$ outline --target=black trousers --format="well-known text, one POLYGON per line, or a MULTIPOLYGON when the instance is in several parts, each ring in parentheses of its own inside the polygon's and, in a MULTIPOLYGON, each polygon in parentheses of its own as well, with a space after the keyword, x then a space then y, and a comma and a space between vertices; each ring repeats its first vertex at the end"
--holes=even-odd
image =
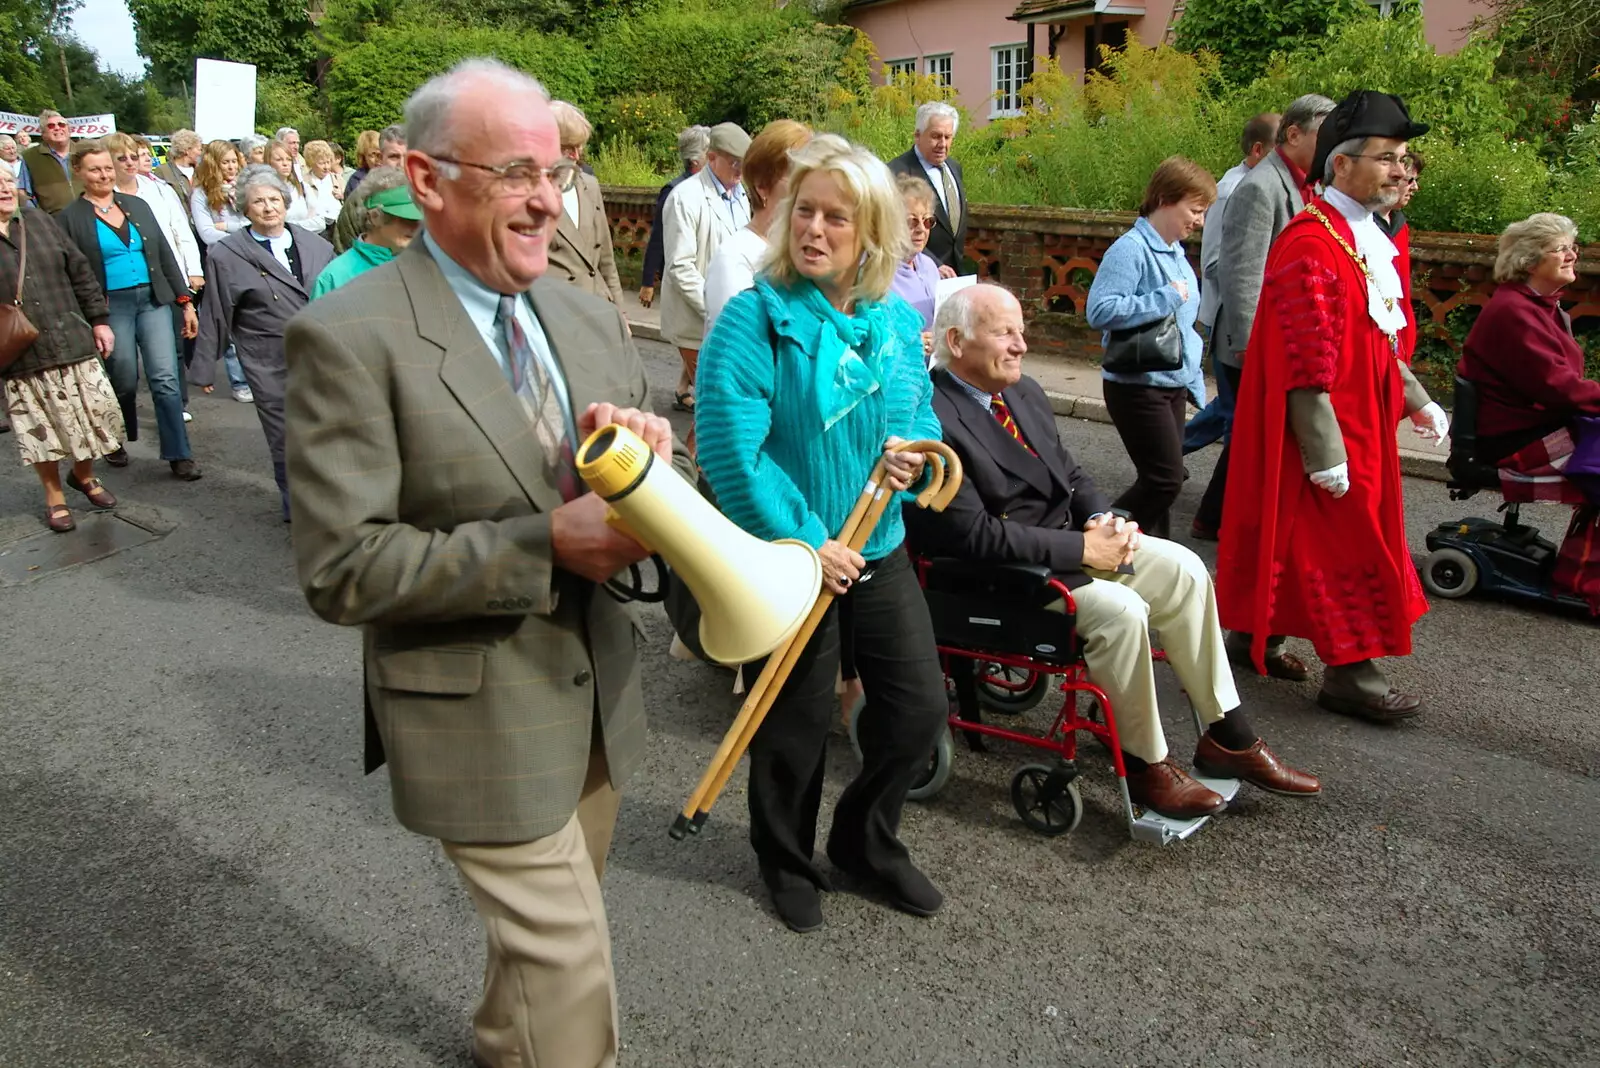
POLYGON ((882 874, 910 863, 908 851, 896 836, 907 791, 925 765, 948 708, 927 606, 903 547, 869 567, 847 596, 837 599, 808 644, 752 742, 749 796, 751 840, 767 884, 774 889, 801 879, 825 888, 828 882, 814 860, 828 734, 835 708, 834 687, 840 652, 839 616, 848 615, 855 667, 867 693, 858 731, 864 766, 836 805, 828 843, 829 851, 854 867, 882 874))
POLYGON ((1185 474, 1182 447, 1188 394, 1183 388, 1125 384, 1103 379, 1103 394, 1107 410, 1136 471, 1136 480, 1114 503, 1129 513, 1143 531, 1162 538, 1170 538, 1170 510, 1181 489, 1185 474))
MULTIPOLYGON (((1195 516, 1195 523, 1214 531, 1221 531, 1226 482, 1231 448, 1231 419, 1224 433, 1223 447, 1195 516)), ((1242 369, 1218 361, 1215 365, 1219 373, 1226 376, 1236 397, 1242 380, 1242 369)))

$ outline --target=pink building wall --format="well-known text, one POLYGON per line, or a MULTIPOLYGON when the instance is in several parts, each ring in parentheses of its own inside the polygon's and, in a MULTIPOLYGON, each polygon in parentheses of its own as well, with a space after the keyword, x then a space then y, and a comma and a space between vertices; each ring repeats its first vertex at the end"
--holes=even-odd
POLYGON ((1489 15, 1489 4, 1484 0, 1423 0, 1423 16, 1426 39, 1441 53, 1456 52, 1466 44, 1470 29, 1474 20, 1489 15))

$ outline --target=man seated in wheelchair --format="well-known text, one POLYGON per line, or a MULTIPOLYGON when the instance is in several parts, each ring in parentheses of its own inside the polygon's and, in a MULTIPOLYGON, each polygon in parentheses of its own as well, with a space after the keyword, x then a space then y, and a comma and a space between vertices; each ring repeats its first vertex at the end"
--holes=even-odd
POLYGON ((1170 758, 1159 717, 1150 636, 1152 626, 1201 719, 1208 724, 1194 754, 1194 767, 1205 775, 1239 779, 1273 792, 1304 796, 1320 792, 1318 779, 1284 765, 1253 732, 1242 711, 1226 653, 1210 576, 1201 560, 1184 546, 1140 533, 1135 524, 1111 513, 1111 504, 1060 441, 1052 410, 1039 384, 1022 374, 1023 318, 1018 300, 998 285, 978 284, 955 293, 941 306, 935 325, 935 406, 946 441, 963 461, 965 477, 958 496, 942 514, 909 507, 905 512, 908 542, 917 553, 999 563, 1043 564, 1071 591, 1076 608, 1075 624, 1089 676, 1110 697, 1126 765, 1130 797, 1141 806, 1175 818, 1191 818, 1222 811, 1223 797, 1193 779, 1170 758))
POLYGON ((1539 213, 1508 226, 1499 239, 1494 276, 1499 285, 1466 338, 1457 374, 1478 387, 1476 455, 1472 459, 1499 467, 1502 493, 1508 502, 1557 501, 1579 506, 1555 571, 1558 585, 1589 599, 1592 608, 1600 611, 1600 494, 1600 382, 1584 377, 1585 356, 1557 294, 1577 279, 1577 229, 1569 218, 1551 213, 1539 213), (1590 545, 1598 558, 1581 556, 1590 545))

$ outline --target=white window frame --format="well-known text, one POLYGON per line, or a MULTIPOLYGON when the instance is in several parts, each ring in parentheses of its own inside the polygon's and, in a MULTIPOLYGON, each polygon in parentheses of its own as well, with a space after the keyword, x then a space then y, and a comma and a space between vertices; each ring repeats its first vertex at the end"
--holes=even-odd
POLYGON ((991 118, 1013 117, 1022 113, 1022 90, 1025 74, 1027 46, 1025 42, 991 46, 991 118), (1001 67, 1003 59, 1008 63, 1011 82, 1009 88, 1001 83, 1001 67), (1009 107, 1007 102, 1002 93, 1009 98, 1009 107))
POLYGON ((917 60, 915 56, 903 58, 883 60, 883 67, 884 85, 893 84, 897 78, 903 75, 915 76, 917 68, 917 60))
POLYGON ((1378 9, 1379 16, 1387 18, 1392 15, 1396 4, 1395 0, 1367 0, 1368 5, 1378 9))
POLYGON ((944 53, 924 56, 924 74, 938 78, 941 86, 948 87, 953 87, 953 53, 944 53), (944 70, 937 69, 942 62, 944 70))

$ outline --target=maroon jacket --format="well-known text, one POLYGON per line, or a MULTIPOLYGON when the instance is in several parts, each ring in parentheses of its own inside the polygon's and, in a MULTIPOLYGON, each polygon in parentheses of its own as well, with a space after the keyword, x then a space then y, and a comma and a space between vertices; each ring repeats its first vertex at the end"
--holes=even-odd
POLYGON ((1570 319, 1555 296, 1542 296, 1523 283, 1506 283, 1498 287, 1468 334, 1456 373, 1478 385, 1479 401, 1478 423, 1479 453, 1483 459, 1501 459, 1582 415, 1600 415, 1600 382, 1584 378, 1584 351, 1572 335, 1570 319))

